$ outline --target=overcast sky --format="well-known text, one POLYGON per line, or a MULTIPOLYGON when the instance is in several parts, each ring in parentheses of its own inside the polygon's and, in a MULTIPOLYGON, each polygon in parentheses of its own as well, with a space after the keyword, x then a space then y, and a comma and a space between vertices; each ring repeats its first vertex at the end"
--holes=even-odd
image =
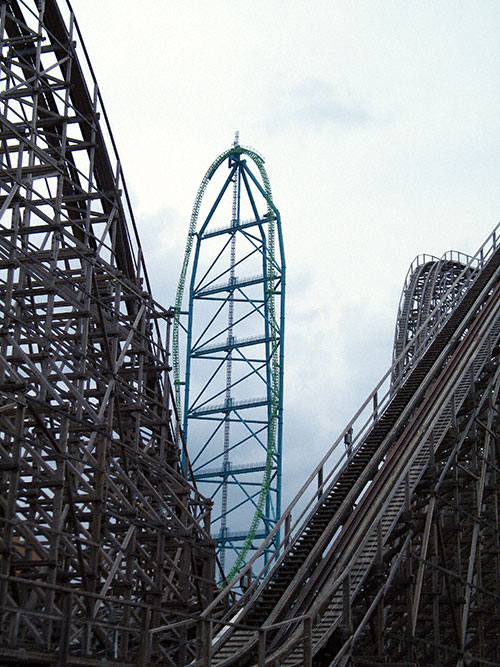
POLYGON ((500 212, 500 3, 496 0, 439 0, 414 2, 382 0, 250 0, 175 0, 72 0, 114 131, 136 216, 156 299, 166 306, 173 304, 193 200, 202 177, 211 162, 232 143, 235 129, 240 131, 241 145, 254 146, 265 158, 276 204, 281 213, 288 270, 285 383, 284 496, 288 499, 391 363, 393 332, 401 288, 410 263, 419 252, 439 255, 451 249, 473 253, 497 223, 500 212))

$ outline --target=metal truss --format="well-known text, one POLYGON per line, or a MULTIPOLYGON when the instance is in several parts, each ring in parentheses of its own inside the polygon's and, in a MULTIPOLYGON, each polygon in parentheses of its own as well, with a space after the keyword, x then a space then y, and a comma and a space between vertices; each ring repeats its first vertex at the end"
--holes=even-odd
POLYGON ((0 663, 5 664, 61 664, 180 665, 189 660, 186 620, 205 607, 213 592, 215 546, 209 535, 210 504, 182 474, 172 412, 175 408, 169 377, 168 337, 172 315, 153 300, 121 170, 97 86, 69 3, 58 6, 54 0, 0 2, 0 599, 0 663))
POLYGON ((270 534, 281 514, 281 462, 284 306, 285 272, 280 214, 273 202, 269 180, 261 157, 253 150, 240 146, 236 138, 234 145, 215 160, 202 181, 193 209, 187 247, 176 300, 177 319, 174 324, 174 368, 178 388, 185 379, 183 423, 194 475, 199 487, 214 500, 212 535, 217 540, 220 565, 230 579, 239 571, 250 553, 270 534), (179 359, 179 330, 182 320, 182 301, 185 281, 189 278, 186 332, 186 361, 182 374, 179 359), (203 200, 210 181, 209 204, 203 200))
POLYGON ((499 475, 500 401, 500 250, 496 230, 460 271, 451 263, 449 280, 439 268, 447 289, 391 367, 305 483, 275 528, 285 528, 275 564, 246 589, 242 597, 226 612, 225 602, 246 576, 259 554, 203 613, 197 636, 198 660, 192 665, 276 665, 297 666, 378 665, 499 665, 500 575, 499 475), (396 370, 407 357, 412 362, 403 375, 396 370))

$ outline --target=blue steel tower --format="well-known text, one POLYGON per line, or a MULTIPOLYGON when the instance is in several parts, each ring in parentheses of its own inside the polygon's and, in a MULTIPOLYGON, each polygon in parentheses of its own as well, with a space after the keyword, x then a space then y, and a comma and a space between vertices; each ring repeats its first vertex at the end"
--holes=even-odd
POLYGON ((173 360, 178 409, 182 412, 184 431, 194 479, 201 490, 214 500, 212 534, 218 544, 220 564, 230 579, 239 570, 251 552, 273 529, 281 513, 281 472, 283 381, 283 348, 285 269, 280 214, 274 203, 263 158, 253 150, 239 145, 237 135, 233 146, 218 157, 206 172, 195 199, 175 305, 176 315, 173 334, 173 360), (181 363, 180 330, 185 330, 185 352, 181 363), (185 285, 188 291, 187 310, 182 307, 185 285))

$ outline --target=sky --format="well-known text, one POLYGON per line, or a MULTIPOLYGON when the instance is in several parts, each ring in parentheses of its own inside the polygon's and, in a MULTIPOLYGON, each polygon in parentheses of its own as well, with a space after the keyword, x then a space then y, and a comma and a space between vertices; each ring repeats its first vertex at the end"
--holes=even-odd
POLYGON ((440 256, 449 249, 473 254, 498 222, 500 211, 499 161, 500 151, 500 4, 495 0, 441 0, 410 2, 403 0, 190 0, 73 0, 73 4, 112 126, 134 209, 155 298, 166 307, 174 301, 193 201, 203 175, 215 158, 231 145, 236 129, 242 145, 254 147, 265 157, 276 206, 281 212, 287 266, 283 496, 288 501, 390 365, 397 308, 406 273, 414 257, 422 252, 440 256))

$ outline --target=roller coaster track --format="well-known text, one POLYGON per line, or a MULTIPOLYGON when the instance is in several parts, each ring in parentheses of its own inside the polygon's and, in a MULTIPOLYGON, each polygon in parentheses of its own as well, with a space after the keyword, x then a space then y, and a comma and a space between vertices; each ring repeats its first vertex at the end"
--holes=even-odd
POLYGON ((216 158, 206 172, 199 187, 192 210, 184 258, 176 295, 172 351, 174 381, 178 411, 183 413, 184 433, 193 462, 194 479, 211 486, 204 487, 214 502, 212 534, 218 540, 220 561, 223 569, 227 550, 232 559, 226 573, 228 582, 239 572, 248 554, 270 530, 279 516, 281 504, 281 454, 285 269, 280 214, 274 203, 269 179, 261 156, 252 149, 241 146, 237 142, 216 158), (207 189, 217 172, 226 162, 230 172, 204 212, 200 214, 207 189), (228 225, 216 227, 231 178, 233 182, 232 220, 228 225), (228 529, 227 522, 239 517, 244 516, 249 525, 244 538, 228 529), (248 455, 264 458, 261 477, 253 464, 235 465, 248 459, 248 455), (180 332, 186 329, 185 364, 181 371, 180 332), (189 286, 187 310, 181 310, 188 276, 189 286), (219 386, 221 372, 226 369, 224 394, 219 386), (221 326, 221 317, 227 312, 227 325, 221 326), (252 215, 252 219, 242 219, 242 210, 252 215), (224 444, 219 443, 218 432, 224 433, 224 444), (234 274, 236 267, 245 277, 239 278, 234 274), (259 172, 255 175, 249 165, 255 166, 259 172), (228 507, 229 485, 232 494, 228 507), (220 242, 215 251, 213 240, 220 242), (184 395, 181 399, 181 385, 184 385, 184 395))
MULTIPOLYGON (((200 665, 306 665, 377 664, 389 661, 397 665, 498 664, 498 619, 500 596, 498 572, 499 532, 495 518, 498 507, 497 401, 499 388, 498 354, 500 335, 500 256, 496 229, 477 254, 458 270, 453 264, 454 281, 441 294, 442 300, 422 324, 426 335, 412 335, 394 364, 318 466, 281 519, 286 533, 271 570, 254 573, 256 580, 227 612, 219 612, 236 584, 222 592, 204 613, 199 639, 200 665), (412 359, 406 372, 398 377, 395 370, 404 357, 412 359), (293 526, 290 518, 309 494, 309 501, 293 526), (452 309, 440 305, 452 295, 459 295, 452 309), (343 441, 348 445, 342 456, 337 448, 343 441), (333 468, 325 479, 323 474, 328 461, 333 468), (448 527, 453 517, 455 533, 448 527)), ((244 582, 253 562, 238 580, 244 582)))
POLYGON ((400 362, 396 367, 394 377, 395 381, 410 368, 412 363, 410 341, 418 333, 421 343, 426 340, 428 331, 432 329, 435 319, 442 319, 453 310, 457 302, 461 299, 462 291, 469 281, 468 273, 477 270, 477 263, 462 252, 450 251, 440 259, 429 255, 419 255, 411 265, 405 281, 398 310, 393 351, 393 361, 401 357, 400 362), (408 350, 408 354, 402 355, 404 349, 408 350), (464 272, 465 266, 469 266, 468 270, 464 272))

